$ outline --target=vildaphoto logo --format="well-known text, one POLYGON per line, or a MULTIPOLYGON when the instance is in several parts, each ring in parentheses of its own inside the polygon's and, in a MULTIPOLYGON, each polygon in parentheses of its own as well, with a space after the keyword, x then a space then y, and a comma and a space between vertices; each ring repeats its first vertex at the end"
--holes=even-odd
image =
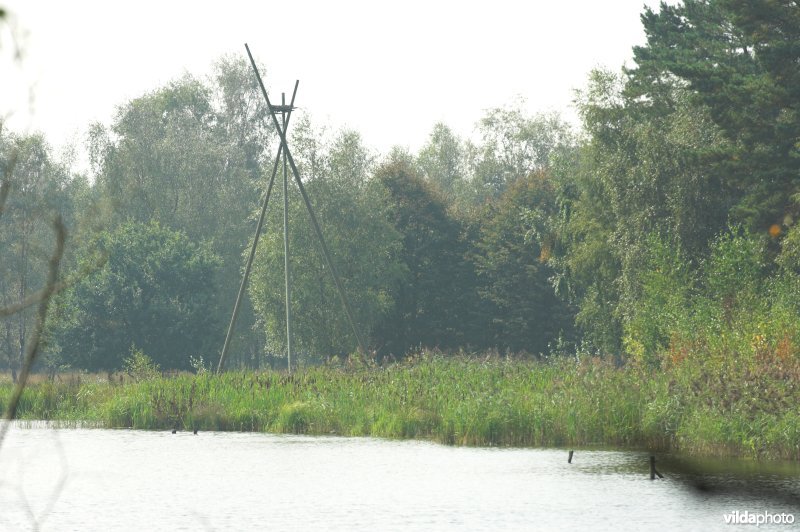
POLYGON ((741 524, 754 525, 758 526, 764 524, 794 524, 795 518, 793 514, 787 513, 776 513, 772 514, 768 512, 760 512, 738 511, 738 510, 723 515, 726 524, 741 524))

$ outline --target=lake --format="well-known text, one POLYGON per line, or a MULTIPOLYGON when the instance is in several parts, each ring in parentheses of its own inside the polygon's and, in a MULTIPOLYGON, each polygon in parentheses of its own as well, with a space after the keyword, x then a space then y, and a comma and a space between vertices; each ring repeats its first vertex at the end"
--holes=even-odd
MULTIPOLYGON (((746 520, 749 514, 790 514, 800 521, 800 471, 796 463, 777 467, 741 462, 718 462, 702 475, 671 462, 663 461, 664 480, 650 481, 648 455, 640 452, 576 450, 572 464, 567 464, 567 450, 447 447, 433 443, 362 438, 316 437, 224 432, 178 433, 96 429, 53 429, 42 423, 14 424, 0 450, 0 530, 250 530, 705 530, 726 530, 725 516, 738 511, 738 518, 746 520)), ((788 530, 800 527, 795 525, 760 526, 757 530, 788 530)))

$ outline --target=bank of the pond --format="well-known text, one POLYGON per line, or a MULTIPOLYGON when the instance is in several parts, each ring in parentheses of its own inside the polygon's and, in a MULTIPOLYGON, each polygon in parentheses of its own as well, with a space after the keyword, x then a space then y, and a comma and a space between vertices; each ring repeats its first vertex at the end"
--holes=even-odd
MULTIPOLYGON (((496 359, 428 357, 416 361, 383 368, 308 368, 291 375, 275 372, 230 372, 219 376, 208 373, 133 381, 109 382, 88 376, 45 380, 29 386, 24 392, 18 414, 21 418, 87 422, 111 428, 231 430, 427 439, 449 444, 491 446, 584 446, 603 445, 690 453, 800 460, 800 393, 796 380, 757 374, 738 375, 736 366, 659 371, 617 366, 597 359, 542 362, 496 359)), ((0 383, 0 406, 4 409, 11 392, 11 383, 0 383)))

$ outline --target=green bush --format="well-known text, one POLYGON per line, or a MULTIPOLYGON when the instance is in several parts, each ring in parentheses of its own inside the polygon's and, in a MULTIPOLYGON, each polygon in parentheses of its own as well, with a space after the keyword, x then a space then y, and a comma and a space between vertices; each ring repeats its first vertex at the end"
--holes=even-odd
POLYGON ((129 375, 131 379, 137 382, 140 381, 154 379, 160 376, 160 370, 159 365, 155 363, 152 359, 134 346, 132 346, 129 356, 123 360, 123 370, 129 375))

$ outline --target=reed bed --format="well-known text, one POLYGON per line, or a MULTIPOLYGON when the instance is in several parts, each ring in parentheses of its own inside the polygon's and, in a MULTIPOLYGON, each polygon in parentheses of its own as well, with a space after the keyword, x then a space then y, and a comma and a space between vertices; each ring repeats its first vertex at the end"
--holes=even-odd
MULTIPOLYGON (((140 380, 104 379, 88 376, 40 381, 26 389, 19 408, 20 418, 83 422, 102 427, 156 430, 225 430, 424 439, 455 445, 492 446, 560 446, 574 448, 600 446, 763 458, 800 459, 800 413, 781 404, 800 404, 798 389, 782 380, 763 380, 753 385, 781 396, 754 408, 750 397, 721 400, 713 383, 698 393, 695 376, 676 369, 655 371, 632 367, 619 367, 598 358, 563 358, 547 361, 426 355, 411 361, 383 367, 311 367, 289 374, 281 372, 242 372, 186 374, 140 380)), ((0 408, 10 395, 11 384, 0 380, 0 408)))

